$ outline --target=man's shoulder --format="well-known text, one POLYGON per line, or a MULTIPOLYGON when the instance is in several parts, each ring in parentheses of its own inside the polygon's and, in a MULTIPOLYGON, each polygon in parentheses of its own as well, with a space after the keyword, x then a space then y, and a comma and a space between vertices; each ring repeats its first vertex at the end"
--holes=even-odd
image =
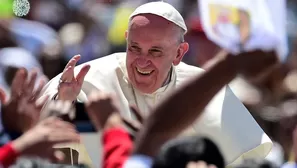
POLYGON ((121 61, 124 61, 126 56, 126 53, 124 52, 118 52, 120 53, 115 53, 95 59, 91 61, 89 61, 78 66, 76 67, 79 69, 85 65, 90 65, 91 67, 89 73, 104 72, 113 71, 120 66, 121 61))
POLYGON ((195 76, 204 72, 204 71, 206 71, 201 68, 195 66, 189 65, 183 62, 180 63, 180 64, 176 66, 176 72, 179 78, 180 77, 187 77, 185 78, 195 76))
POLYGON ((117 65, 118 65, 118 61, 120 57, 124 58, 126 57, 126 53, 124 52, 117 52, 119 53, 115 53, 108 55, 95 59, 91 61, 89 61, 79 66, 83 66, 85 64, 93 65, 97 65, 99 64, 104 66, 117 65), (108 65, 106 65, 106 63, 111 63, 108 65))

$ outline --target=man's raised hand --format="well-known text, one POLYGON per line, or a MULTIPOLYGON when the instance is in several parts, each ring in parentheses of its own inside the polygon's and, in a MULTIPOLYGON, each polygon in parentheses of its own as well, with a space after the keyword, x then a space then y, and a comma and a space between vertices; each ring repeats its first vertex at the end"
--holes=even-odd
POLYGON ((61 100, 65 100, 74 101, 78 95, 81 89, 84 79, 90 68, 90 65, 87 65, 83 66, 77 75, 78 76, 74 76, 74 68, 78 61, 81 57, 80 55, 76 55, 69 61, 64 70, 61 77, 59 82, 57 99, 61 100))

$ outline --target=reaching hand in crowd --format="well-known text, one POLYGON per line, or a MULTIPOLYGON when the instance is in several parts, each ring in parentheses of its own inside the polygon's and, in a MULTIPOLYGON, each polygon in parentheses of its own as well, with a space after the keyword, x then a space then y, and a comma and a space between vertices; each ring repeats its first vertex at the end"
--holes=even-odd
POLYGON ((118 101, 114 95, 102 92, 98 91, 100 92, 92 92, 92 93, 89 97, 88 101, 86 105, 87 112, 92 122, 96 128, 97 130, 114 128, 127 126, 132 129, 132 130, 137 131, 139 130, 143 121, 143 117, 139 111, 136 106, 132 105, 130 107, 132 114, 135 115, 135 116, 137 120, 131 120, 121 116, 118 101))
POLYGON ((2 106, 2 118, 4 126, 7 130, 16 132, 21 133, 25 132, 31 128, 36 125, 39 120, 41 110, 47 98, 46 98, 41 102, 37 103, 36 101, 41 90, 45 84, 45 81, 43 80, 39 83, 37 89, 35 89, 35 85, 37 76, 37 71, 32 71, 29 76, 28 73, 25 69, 20 69, 16 74, 13 80, 11 88, 11 94, 9 99, 7 97, 2 89, 0 87, 0 95, 2 106))
POLYGON ((16 151, 18 153, 22 156, 32 156, 39 157, 52 160, 53 161, 57 161, 61 160, 62 161, 64 157, 62 153, 54 149, 54 145, 64 143, 79 142, 80 140, 79 134, 76 131, 75 126, 67 122, 65 122, 58 118, 54 117, 50 117, 40 122, 36 126, 29 130, 23 135, 19 138, 12 142, 12 146, 16 151))

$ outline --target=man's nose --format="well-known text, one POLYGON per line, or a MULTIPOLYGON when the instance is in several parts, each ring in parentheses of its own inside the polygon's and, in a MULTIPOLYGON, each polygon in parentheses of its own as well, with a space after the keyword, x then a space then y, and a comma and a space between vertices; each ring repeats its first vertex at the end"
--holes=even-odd
POLYGON ((144 57, 146 56, 142 56, 138 57, 136 62, 138 67, 143 68, 148 67, 146 66, 150 65, 151 61, 148 59, 144 57))

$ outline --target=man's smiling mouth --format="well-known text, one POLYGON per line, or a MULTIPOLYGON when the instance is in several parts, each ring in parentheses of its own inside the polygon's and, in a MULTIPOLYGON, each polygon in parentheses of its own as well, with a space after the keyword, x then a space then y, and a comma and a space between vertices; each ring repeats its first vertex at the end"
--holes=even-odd
POLYGON ((141 74, 142 75, 150 75, 153 71, 154 70, 149 71, 145 70, 147 71, 141 70, 138 68, 136 68, 137 72, 141 74))

